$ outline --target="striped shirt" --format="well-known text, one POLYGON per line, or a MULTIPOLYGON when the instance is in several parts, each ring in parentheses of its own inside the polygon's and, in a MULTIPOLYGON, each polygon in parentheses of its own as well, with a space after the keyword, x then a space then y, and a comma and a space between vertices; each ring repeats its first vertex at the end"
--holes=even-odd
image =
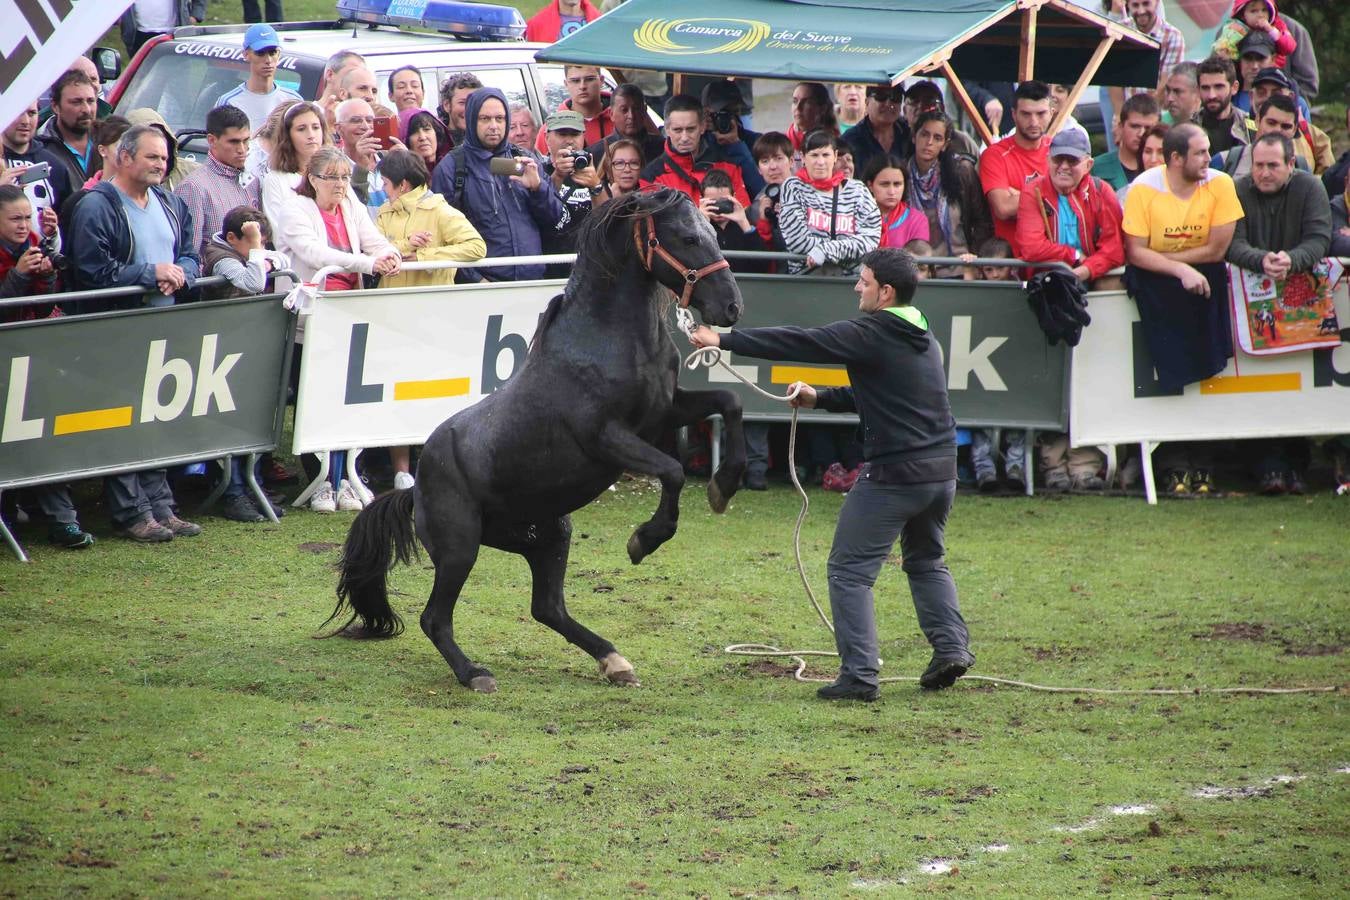
MULTIPOLYGON (((1159 12, 1156 18, 1154 28, 1145 35, 1157 41, 1160 46, 1159 71, 1158 83, 1161 83, 1172 69, 1183 61, 1186 53, 1185 39, 1179 29, 1165 21, 1159 12)), ((1138 94, 1151 94, 1156 92, 1158 85, 1154 84, 1147 87, 1124 88, 1125 99, 1138 94)), ((1133 24, 1127 14, 1123 20, 1128 24, 1133 24)))
POLYGON ((174 192, 183 199, 191 215, 194 251, 201 252, 213 234, 221 229, 226 214, 233 208, 243 205, 259 208, 261 204, 261 180, 224 164, 208 154, 203 163, 178 185, 174 192))

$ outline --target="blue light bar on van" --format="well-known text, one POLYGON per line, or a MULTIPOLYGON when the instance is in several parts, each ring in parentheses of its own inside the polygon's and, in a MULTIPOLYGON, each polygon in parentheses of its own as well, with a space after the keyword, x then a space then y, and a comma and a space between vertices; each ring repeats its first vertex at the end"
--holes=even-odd
POLYGON ((488 40, 522 40, 527 25, 518 10, 512 7, 454 0, 337 0, 337 12, 342 19, 370 24, 422 27, 442 33, 488 40))

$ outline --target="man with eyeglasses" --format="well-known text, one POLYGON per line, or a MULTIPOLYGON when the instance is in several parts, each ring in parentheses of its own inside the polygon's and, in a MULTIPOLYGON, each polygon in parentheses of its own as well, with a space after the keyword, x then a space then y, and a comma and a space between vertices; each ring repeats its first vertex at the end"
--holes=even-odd
POLYGON ((209 112, 206 119, 208 154, 206 160, 180 183, 174 191, 184 202, 190 214, 193 240, 192 245, 200 255, 229 211, 240 206, 261 208, 261 180, 244 171, 250 145, 251 131, 247 115, 239 108, 232 106, 219 106, 209 112))
POLYGON ((231 105, 242 109, 248 116, 252 132, 261 129, 273 109, 288 100, 304 100, 295 90, 276 84, 275 74, 280 62, 280 39, 275 29, 267 24, 256 24, 248 27, 244 37, 244 55, 249 67, 249 76, 246 82, 222 95, 215 106, 231 105))
POLYGON ((909 125, 901 116, 901 109, 905 99, 905 89, 899 85, 871 85, 866 88, 866 111, 863 119, 843 133, 843 141, 852 148, 855 170, 863 172, 873 157, 887 155, 906 160, 913 155, 913 143, 909 125))
MULTIPOLYGON (((589 146, 603 140, 615 130, 611 107, 611 95, 605 91, 599 68, 595 66, 579 65, 564 65, 564 76, 569 98, 559 105, 558 111, 574 111, 583 118, 585 129, 582 144, 589 146)), ((536 137, 535 150, 543 155, 547 156, 546 131, 542 129, 536 137)))

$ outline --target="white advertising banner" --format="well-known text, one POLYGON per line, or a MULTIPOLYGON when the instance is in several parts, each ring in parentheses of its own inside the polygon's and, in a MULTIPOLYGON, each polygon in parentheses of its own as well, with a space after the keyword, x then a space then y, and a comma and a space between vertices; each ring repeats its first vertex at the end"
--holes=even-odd
POLYGON ((500 387, 523 364, 540 317, 552 297, 563 291, 563 281, 539 281, 396 290, 322 293, 305 319, 302 364, 294 430, 294 453, 421 444, 441 422, 500 387))
POLYGON ((77 57, 100 40, 131 4, 131 0, 0 0, 0 21, 3 25, 0 44, 0 128, 6 128, 65 71, 77 57))
MULTIPOLYGON (((1350 433, 1350 345, 1269 356, 1250 356, 1238 348, 1223 373, 1170 394, 1159 389, 1134 301, 1124 291, 1089 294, 1091 322, 1074 351, 1071 372, 1070 430, 1074 446, 1136 443, 1141 441, 1206 440, 1340 434, 1350 433)), ((1344 280, 1335 291, 1337 316, 1326 325, 1329 329, 1350 323, 1350 300, 1344 280)))

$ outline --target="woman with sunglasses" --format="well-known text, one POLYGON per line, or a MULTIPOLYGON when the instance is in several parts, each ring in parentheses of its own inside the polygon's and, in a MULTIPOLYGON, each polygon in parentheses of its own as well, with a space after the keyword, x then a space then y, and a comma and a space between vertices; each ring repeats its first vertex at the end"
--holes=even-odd
POLYGON ((860 172, 866 170, 871 160, 876 157, 892 156, 903 159, 909 157, 914 149, 908 124, 901 116, 901 105, 906 94, 901 86, 873 85, 866 89, 866 112, 863 118, 843 134, 843 140, 852 150, 855 169, 860 172))
MULTIPOLYGON (((287 206, 282 230, 276 233, 276 249, 290 257, 293 269, 303 282, 310 282, 321 268, 340 265, 349 271, 328 276, 320 289, 327 292, 361 288, 361 275, 397 275, 402 255, 377 229, 368 214, 351 191, 352 165, 343 152, 330 146, 320 148, 309 155, 300 182, 287 206)), ((331 485, 325 484, 311 496, 310 507, 312 511, 359 510, 363 505, 360 495, 343 477, 345 453, 334 451, 330 473, 331 485)), ((318 474, 317 459, 310 455, 301 459, 311 478, 318 474)), ((302 317, 296 333, 297 344, 303 344, 302 317)), ((298 364, 292 371, 293 382, 297 377, 298 364)), ((301 355, 297 345, 295 357, 301 355)))

